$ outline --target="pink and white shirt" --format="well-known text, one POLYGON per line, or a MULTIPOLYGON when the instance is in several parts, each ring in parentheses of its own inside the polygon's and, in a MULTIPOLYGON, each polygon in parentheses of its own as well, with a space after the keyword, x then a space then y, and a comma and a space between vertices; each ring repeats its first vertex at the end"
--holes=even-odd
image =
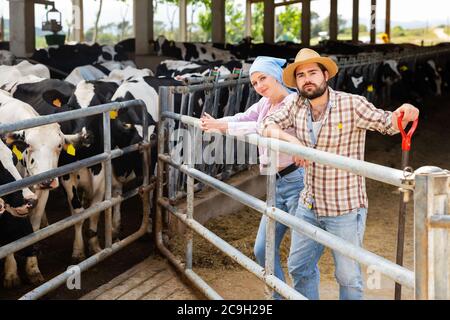
MULTIPOLYGON (((247 109, 245 112, 236 114, 233 116, 224 117, 219 119, 228 122, 228 127, 227 134, 238 136, 254 133, 258 133, 257 130, 262 124, 266 117, 284 107, 293 99, 296 98, 296 94, 294 93, 289 95, 271 109, 269 114, 269 110, 271 106, 269 99, 264 97, 247 109)), ((262 171, 264 167, 269 164, 268 151, 265 147, 258 147, 259 152, 260 170, 262 171)), ((277 168, 284 168, 293 163, 291 155, 280 153, 278 153, 278 161, 277 168)), ((294 128, 289 128, 283 131, 295 136, 295 132, 294 128)))

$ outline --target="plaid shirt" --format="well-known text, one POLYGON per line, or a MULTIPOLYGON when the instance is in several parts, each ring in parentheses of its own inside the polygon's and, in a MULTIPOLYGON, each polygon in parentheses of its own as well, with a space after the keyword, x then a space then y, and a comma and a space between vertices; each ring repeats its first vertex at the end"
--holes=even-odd
MULTIPOLYGON (((283 107, 266 118, 260 130, 264 129, 269 124, 277 124, 284 130, 290 127, 295 127, 296 136, 300 141, 305 146, 348 157, 363 160, 366 135, 366 130, 376 130, 383 134, 393 135, 398 132, 392 126, 391 122, 392 112, 377 109, 363 97, 334 90, 329 87, 329 106, 323 118, 323 124, 317 136, 317 143, 314 147, 309 131, 308 122, 310 115, 310 105, 308 100, 297 96, 283 107)), ((300 195, 300 202, 307 207, 314 209, 319 216, 338 216, 362 207, 367 208, 368 204, 365 183, 365 178, 352 173, 310 161, 305 173, 305 187, 300 195)))

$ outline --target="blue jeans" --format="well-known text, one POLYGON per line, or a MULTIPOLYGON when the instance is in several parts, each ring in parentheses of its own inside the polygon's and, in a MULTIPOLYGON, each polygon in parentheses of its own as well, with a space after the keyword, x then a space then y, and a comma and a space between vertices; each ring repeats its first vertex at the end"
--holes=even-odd
MULTIPOLYGON (((290 255, 288 261, 289 272, 293 280, 294 288, 299 292, 309 299, 319 300, 319 292, 320 274, 318 266, 318 262, 323 252, 324 246, 304 235, 294 231, 292 233, 290 255)), ((367 212, 367 208, 360 208, 343 215, 335 217, 327 217, 317 216, 314 210, 307 209, 303 204, 299 204, 295 216, 315 226, 323 229, 357 246, 362 246, 362 242, 364 234, 367 212)), ((359 263, 333 250, 333 256, 335 264, 335 277, 340 287, 339 294, 340 300, 359 300, 363 299, 363 284, 361 270, 359 263)))
MULTIPOLYGON (((292 215, 295 214, 297 207, 300 193, 304 186, 303 182, 304 168, 298 168, 298 169, 276 180, 276 201, 275 206, 280 209, 292 215)), ((265 253, 267 216, 263 215, 261 219, 255 242, 254 253, 258 264, 265 268, 265 253)), ((275 234, 275 243, 274 247, 275 251, 275 256, 274 275, 283 281, 285 281, 284 274, 281 265, 279 248, 287 228, 286 226, 276 221, 275 234)), ((278 293, 274 293, 274 298, 279 299, 283 298, 278 293)))

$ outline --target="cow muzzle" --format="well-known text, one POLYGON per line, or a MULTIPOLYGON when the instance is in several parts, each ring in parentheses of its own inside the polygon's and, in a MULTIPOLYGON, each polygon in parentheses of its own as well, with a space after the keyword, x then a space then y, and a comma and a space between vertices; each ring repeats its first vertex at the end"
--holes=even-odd
POLYGON ((38 200, 33 198, 34 199, 26 199, 26 205, 25 205, 28 209, 32 209, 36 207, 38 200))
POLYGON ((59 185, 58 179, 56 178, 52 178, 54 179, 49 179, 40 183, 39 186, 40 189, 54 189, 58 187, 59 185))

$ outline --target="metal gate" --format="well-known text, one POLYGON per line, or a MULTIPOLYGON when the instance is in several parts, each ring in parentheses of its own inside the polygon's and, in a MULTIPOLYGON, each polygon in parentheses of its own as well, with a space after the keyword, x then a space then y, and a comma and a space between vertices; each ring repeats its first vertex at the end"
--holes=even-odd
MULTIPOLYGON (((84 271, 100 262, 136 240, 145 234, 149 223, 150 203, 150 191, 154 189, 154 182, 150 182, 150 145, 145 105, 141 99, 123 102, 115 102, 73 111, 39 117, 10 124, 0 124, 0 134, 64 121, 87 117, 103 113, 104 152, 100 154, 33 176, 29 177, 0 186, 0 196, 7 194, 52 178, 58 177, 102 162, 105 167, 105 199, 98 203, 84 210, 80 214, 68 217, 0 248, 0 259, 62 231, 100 212, 105 210, 105 249, 81 262, 78 266, 80 271, 84 271), (143 123, 143 138, 142 142, 120 149, 111 150, 110 112, 132 107, 141 108, 143 123), (111 160, 136 150, 143 154, 143 182, 141 186, 116 197, 112 197, 112 171, 111 160), (112 243, 112 207, 139 194, 143 202, 143 215, 140 228, 134 233, 117 242, 112 243)), ((24 295, 21 299, 36 299, 65 283, 72 273, 67 271, 57 276, 24 295)))
MULTIPOLYGON (((403 171, 310 148, 293 145, 283 141, 261 137, 255 134, 235 138, 252 145, 259 145, 270 149, 271 157, 276 156, 274 150, 293 155, 299 155, 308 160, 323 164, 389 184, 401 188, 406 192, 414 192, 415 238, 415 267, 416 273, 362 248, 349 243, 336 236, 288 214, 274 207, 275 183, 275 174, 267 175, 267 198, 266 203, 194 167, 195 149, 203 144, 199 130, 199 119, 172 112, 167 102, 173 100, 173 96, 177 89, 173 87, 161 87, 159 92, 160 100, 160 118, 158 137, 157 204, 155 227, 157 247, 193 284, 210 299, 221 299, 220 295, 192 270, 193 232, 198 234, 264 282, 269 287, 289 299, 306 299, 301 294, 274 276, 274 258, 275 220, 284 224, 297 232, 302 233, 322 244, 367 266, 406 287, 415 289, 415 299, 448 298, 447 271, 448 260, 447 253, 447 230, 450 226, 449 206, 450 184, 450 172, 434 167, 422 167, 413 174, 406 177, 403 171), (268 217, 266 251, 266 266, 262 267, 193 219, 195 180, 207 185, 252 208, 268 217), (185 262, 180 261, 163 243, 163 225, 166 215, 173 215, 188 227, 186 234, 186 253, 185 262), (187 176, 187 210, 181 210, 175 207, 164 188, 171 184, 173 176, 168 174, 173 167, 187 176), (184 152, 189 156, 182 159, 171 157, 171 145, 168 139, 176 128, 184 125, 187 129, 192 140, 183 144, 184 152), (178 122, 178 126, 173 123, 178 122)), ((194 86, 184 89, 191 93, 197 90, 194 86)))

